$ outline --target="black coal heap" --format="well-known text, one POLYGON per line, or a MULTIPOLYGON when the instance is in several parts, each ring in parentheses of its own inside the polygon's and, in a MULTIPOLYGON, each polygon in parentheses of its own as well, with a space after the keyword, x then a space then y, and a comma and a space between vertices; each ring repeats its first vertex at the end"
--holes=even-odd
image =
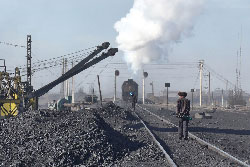
POLYGON ((56 111, 41 110, 37 111, 28 111, 21 114, 16 117, 8 118, 10 119, 0 120, 0 166, 72 166, 84 165, 89 166, 107 166, 111 165, 116 161, 120 159, 129 152, 135 150, 138 143, 129 139, 118 131, 116 131, 108 125, 98 113, 101 112, 111 115, 115 113, 120 115, 125 118, 130 117, 128 112, 125 111, 112 103, 108 103, 103 109, 89 110, 73 112, 67 111, 58 112, 56 111))

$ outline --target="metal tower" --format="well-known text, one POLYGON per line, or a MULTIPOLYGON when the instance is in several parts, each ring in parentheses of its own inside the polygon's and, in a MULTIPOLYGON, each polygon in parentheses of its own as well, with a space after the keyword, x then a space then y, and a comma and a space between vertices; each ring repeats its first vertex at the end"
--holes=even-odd
POLYGON ((28 92, 32 91, 31 84, 32 71, 31 70, 31 58, 32 60, 31 51, 31 41, 32 43, 31 39, 31 35, 27 35, 27 80, 28 86, 27 84, 28 92))

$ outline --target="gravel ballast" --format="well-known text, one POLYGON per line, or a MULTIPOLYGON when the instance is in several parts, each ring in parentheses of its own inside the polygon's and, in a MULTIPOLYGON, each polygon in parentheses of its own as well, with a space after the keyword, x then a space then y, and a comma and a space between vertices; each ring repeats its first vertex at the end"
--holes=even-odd
MULTIPOLYGON (((190 132, 194 134, 204 140, 212 144, 234 156, 240 160, 250 165, 250 111, 240 112, 242 111, 229 110, 225 111, 221 110, 218 110, 214 112, 206 110, 201 109, 199 110, 191 111, 190 115, 194 118, 190 123, 190 132), (212 117, 212 119, 195 119, 194 117, 195 113, 201 113, 207 111, 212 117)), ((173 110, 168 110, 165 108, 160 107, 156 105, 147 105, 143 107, 145 107, 154 113, 164 118, 169 120, 173 123, 177 124, 178 121, 175 116, 173 110)))

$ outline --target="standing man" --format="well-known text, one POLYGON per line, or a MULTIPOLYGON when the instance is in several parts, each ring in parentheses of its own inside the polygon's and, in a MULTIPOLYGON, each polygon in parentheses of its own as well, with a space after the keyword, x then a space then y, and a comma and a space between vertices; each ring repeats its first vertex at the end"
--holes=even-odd
POLYGON ((178 129, 179 137, 180 140, 184 137, 185 140, 188 140, 188 128, 189 118, 190 104, 190 100, 186 99, 187 93, 185 92, 179 92, 178 95, 179 95, 179 99, 177 101, 177 106, 176 115, 179 119, 179 125, 178 129), (183 127, 184 129, 184 136, 183 133, 183 127))
POLYGON ((135 112, 135 106, 137 102, 137 96, 134 94, 136 93, 130 92, 130 94, 132 98, 132 107, 135 112))

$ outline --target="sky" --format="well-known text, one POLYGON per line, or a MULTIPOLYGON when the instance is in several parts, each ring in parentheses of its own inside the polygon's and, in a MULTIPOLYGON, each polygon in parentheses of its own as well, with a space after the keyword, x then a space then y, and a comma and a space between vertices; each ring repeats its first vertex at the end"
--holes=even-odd
MULTIPOLYGON (((110 42, 112 47, 117 47, 116 39, 117 33, 114 28, 114 24, 127 14, 133 5, 133 0, 108 0, 104 1, 96 0, 75 0, 71 1, 65 0, 38 0, 34 1, 30 0, 0 0, 0 42, 7 42, 20 45, 26 45, 26 37, 28 34, 32 35, 32 52, 33 62, 60 56, 83 49, 99 45, 106 41, 110 42)), ((191 36, 184 38, 180 41, 172 46, 168 56, 164 62, 153 62, 153 64, 157 64, 161 63, 163 65, 145 65, 143 69, 150 74, 146 80, 146 92, 150 93, 151 89, 149 83, 153 81, 157 95, 164 89, 164 82, 171 82, 171 90, 180 90, 189 91, 193 88, 199 88, 199 83, 198 76, 199 72, 198 65, 199 60, 204 60, 205 64, 221 75, 235 84, 236 76, 235 72, 237 59, 237 51, 242 43, 242 58, 241 81, 242 89, 250 93, 250 79, 248 71, 250 71, 250 0, 206 0, 202 12, 195 21, 194 28, 191 36)), ((114 85, 114 69, 120 69, 120 75, 117 80, 117 87, 121 87, 122 83, 129 78, 135 79, 139 84, 141 90, 142 76, 142 71, 138 71, 135 75, 127 66, 123 57, 123 52, 119 52, 115 57, 106 59, 93 68, 85 71, 75 77, 76 83, 76 89, 82 87, 86 92, 92 84, 97 90, 97 84, 96 75, 100 75, 103 92, 106 96, 112 94, 114 85)), ((0 58, 6 60, 8 70, 13 71, 16 66, 26 65, 26 50, 20 47, 16 47, 0 44, 0 58)), ((34 74, 32 83, 36 89, 56 79, 61 73, 61 67, 51 69, 38 72, 34 74)), ((212 89, 220 88, 225 90, 226 84, 217 79, 213 73, 211 76, 211 85, 212 89)), ((208 80, 205 72, 203 86, 207 86, 208 80)), ((58 86, 50 92, 58 92, 61 86, 58 86)))

